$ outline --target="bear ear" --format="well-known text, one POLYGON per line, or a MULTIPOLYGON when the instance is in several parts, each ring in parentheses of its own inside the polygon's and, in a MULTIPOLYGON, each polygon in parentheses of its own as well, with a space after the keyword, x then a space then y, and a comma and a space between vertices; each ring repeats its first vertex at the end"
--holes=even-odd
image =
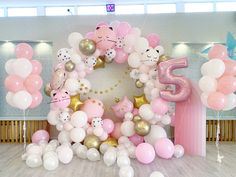
POLYGON ((113 28, 111 27, 108 28, 111 29, 113 32, 113 28))
POLYGON ((100 29, 100 26, 99 26, 95 28, 97 29, 96 30, 100 29))

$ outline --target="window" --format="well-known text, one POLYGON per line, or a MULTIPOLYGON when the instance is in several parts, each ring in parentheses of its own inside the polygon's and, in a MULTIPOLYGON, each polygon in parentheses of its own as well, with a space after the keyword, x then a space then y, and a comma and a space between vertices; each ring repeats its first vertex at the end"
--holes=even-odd
POLYGON ((144 14, 144 5, 118 5, 114 8, 116 8, 115 13, 116 14, 144 14))
POLYGON ((151 4, 153 5, 149 4, 151 5, 147 5, 147 13, 151 14, 160 13, 176 13, 176 5, 174 4, 151 4))
POLYGON ((220 3, 216 3, 216 11, 236 11, 236 2, 218 2, 220 3))
POLYGON ((213 3, 185 3, 184 6, 185 12, 213 12, 214 10, 214 8, 213 3))
POLYGON ((4 9, 2 8, 0 8, 0 17, 4 17, 4 9))
POLYGON ((11 16, 9 17, 14 16, 37 16, 37 8, 8 8, 7 11, 8 16, 11 16))
POLYGON ((105 15, 107 14, 106 10, 106 6, 81 6, 79 7, 78 8, 78 15, 105 15))
POLYGON ((45 10, 45 15, 48 16, 61 16, 74 15, 74 8, 72 7, 46 7, 45 10))

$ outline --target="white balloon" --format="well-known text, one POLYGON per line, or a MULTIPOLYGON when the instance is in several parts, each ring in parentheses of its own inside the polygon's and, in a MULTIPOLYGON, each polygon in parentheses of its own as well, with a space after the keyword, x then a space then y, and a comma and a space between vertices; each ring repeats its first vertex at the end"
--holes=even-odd
POLYGON ((48 156, 48 157, 44 159, 43 164, 43 165, 45 169, 50 171, 54 170, 59 166, 59 162, 58 157, 52 156, 48 156))
POLYGON ((99 138, 101 141, 105 141, 108 137, 108 135, 104 130, 101 136, 99 136, 99 138))
POLYGON ((174 148, 174 156, 177 158, 179 158, 183 156, 184 154, 184 150, 183 146, 179 145, 175 145, 174 148))
POLYGON ((149 78, 147 74, 143 73, 144 74, 140 74, 139 79, 142 83, 147 83, 145 82, 149 81, 149 78))
POLYGON ((80 64, 82 61, 81 56, 76 53, 72 53, 71 56, 71 61, 76 64, 80 64))
POLYGON ((9 59, 5 64, 5 70, 9 75, 14 74, 13 63, 17 60, 15 59, 9 59))
POLYGON ((153 112, 150 104, 143 104, 139 109, 139 114, 143 119, 149 121, 147 120, 151 120, 154 116, 154 112, 153 112))
POLYGON ((91 161, 96 161, 100 160, 100 154, 98 150, 94 148, 90 148, 87 152, 87 158, 91 161))
POLYGON ((82 142, 84 139, 86 135, 85 130, 82 128, 73 128, 70 132, 70 137, 73 142, 78 143, 82 142))
POLYGON ((10 106, 15 107, 14 103, 13 102, 14 93, 9 91, 8 93, 7 91, 6 97, 6 101, 10 106))
POLYGON ((157 125, 151 125, 151 129, 150 133, 146 136, 144 136, 144 138, 145 142, 150 144, 154 146, 157 140, 161 138, 166 138, 167 136, 166 131, 161 126, 157 125))
POLYGON ((134 126, 134 122, 132 121, 126 121, 122 123, 120 129, 120 130, 122 134, 123 135, 128 137, 134 135, 135 133, 134 126))
POLYGON ((49 144, 53 146, 55 148, 59 145, 59 141, 56 139, 54 139, 50 141, 49 144))
POLYGON ((139 28, 135 27, 134 27, 130 30, 130 34, 134 35, 135 37, 139 37, 141 34, 141 30, 139 28))
POLYGON ((164 115, 162 118, 161 123, 165 125, 169 125, 171 122, 171 117, 168 115, 164 115))
POLYGON ((223 110, 226 111, 233 109, 236 107, 236 95, 233 93, 226 95, 226 105, 223 110))
POLYGON ((118 144, 123 144, 129 142, 131 141, 127 138, 129 137, 123 136, 121 136, 118 140, 118 144))
POLYGON ((128 113, 125 113, 124 120, 126 121, 134 119, 133 118, 133 114, 130 112, 126 112, 128 113))
POLYGON ((96 127, 92 129, 94 130, 93 131, 94 135, 98 136, 98 137, 102 136, 104 131, 102 127, 96 127))
POLYGON ((211 59, 208 64, 204 66, 204 74, 214 78, 218 78, 222 76, 225 70, 225 65, 223 61, 219 59, 211 59))
POLYGON ((68 146, 64 145, 62 145, 58 147, 56 151, 57 151, 59 161, 63 163, 63 164, 67 164, 70 163, 73 157, 73 153, 72 149, 68 146))
POLYGON ((54 126, 58 124, 59 122, 58 115, 59 117, 59 112, 55 110, 51 110, 48 114, 47 117, 47 121, 48 121, 50 125, 54 125, 54 126))
POLYGON ((58 122, 56 126, 56 128, 58 131, 62 131, 63 129, 63 123, 59 122, 58 122))
POLYGON ((203 92, 201 95, 201 100, 204 106, 209 107, 208 104, 208 93, 203 92))
POLYGON ((59 158, 58 157, 58 156, 56 152, 56 148, 55 151, 52 151, 44 152, 43 159, 44 160, 49 157, 59 158))
POLYGON ((145 51, 147 51, 145 50, 149 47, 149 43, 147 39, 143 37, 140 37, 140 39, 139 37, 135 43, 134 47, 135 51, 141 53, 145 51))
POLYGON ((135 150, 136 152, 136 146, 130 146, 128 149, 129 157, 133 159, 137 158, 136 157, 135 150))
POLYGON ((208 71, 207 70, 209 66, 208 66, 210 62, 209 60, 207 63, 206 61, 203 65, 202 63, 201 69, 201 73, 204 77, 205 74, 206 76, 208 71))
POLYGON ((128 58, 128 63, 130 67, 134 68, 138 68, 141 64, 140 58, 139 54, 135 52, 136 53, 131 53, 128 58))
POLYGON ((151 173, 150 177, 164 177, 164 176, 161 172, 157 171, 155 171, 151 173))
POLYGON ((115 151, 106 151, 103 157, 104 162, 108 167, 113 165, 116 161, 117 156, 115 151))
POLYGON ((129 166, 130 164, 130 160, 128 156, 127 156, 121 155, 123 156, 118 156, 117 161, 118 168, 119 166, 120 168, 124 166, 129 166))
POLYGON ((76 93, 79 89, 79 83, 77 79, 72 78, 68 78, 65 83, 64 86, 65 90, 66 90, 70 93, 76 93))
POLYGON ((128 150, 125 148, 124 149, 118 150, 117 155, 118 157, 123 156, 129 156, 128 150))
POLYGON ((84 145, 79 145, 76 150, 76 154, 79 158, 83 159, 87 159, 87 154, 88 148, 84 145))
POLYGON ((32 154, 28 156, 26 160, 27 167, 28 166, 32 168, 38 167, 42 165, 42 160, 40 155, 34 154, 32 154))
POLYGON ((29 75, 32 71, 32 66, 31 62, 27 59, 23 58, 18 58, 20 59, 15 60, 13 64, 12 62, 13 66, 13 72, 17 75, 23 78, 25 78, 29 76, 29 75))
POLYGON ((42 147, 40 147, 40 146, 35 144, 35 145, 30 146, 27 150, 27 154, 33 154, 41 156, 43 152, 42 147))
POLYGON ((23 91, 19 91, 14 94, 13 99, 13 104, 18 108, 22 110, 24 110, 28 108, 31 104, 32 102, 32 98, 31 94, 26 91, 22 90, 23 91))
POLYGON ((42 145, 40 146, 43 147, 43 154, 50 152, 52 152, 56 150, 56 147, 53 146, 49 144, 45 145, 46 146, 42 145))
POLYGON ((71 56, 72 50, 67 48, 63 48, 57 51, 57 59, 59 63, 63 63, 63 64, 71 60, 71 56))
POLYGON ((70 133, 64 130, 62 131, 58 134, 58 140, 60 143, 61 144, 66 143, 70 142, 69 143, 71 142, 70 133))
POLYGON ((217 81, 216 79, 209 76, 203 76, 199 81, 199 86, 202 91, 207 93, 216 91, 217 87, 217 81))
POLYGON ((134 175, 134 171, 132 167, 130 166, 122 166, 119 171, 119 177, 133 177, 134 175))
POLYGON ((74 48, 75 47, 79 45, 79 43, 83 38, 83 37, 80 33, 76 32, 74 32, 70 33, 70 35, 68 37, 68 42, 70 46, 74 48))
POLYGON ((77 111, 73 113, 71 117, 71 122, 74 127, 80 127, 80 128, 85 126, 87 123, 88 118, 86 113, 82 111, 77 111))

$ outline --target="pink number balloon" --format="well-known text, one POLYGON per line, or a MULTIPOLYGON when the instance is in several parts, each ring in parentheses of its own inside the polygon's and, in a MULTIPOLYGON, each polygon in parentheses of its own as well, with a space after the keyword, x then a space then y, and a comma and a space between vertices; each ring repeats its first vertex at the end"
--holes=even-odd
POLYGON ((209 94, 207 102, 210 108, 211 108, 218 111, 223 109, 225 107, 226 103, 226 99, 225 95, 219 92, 213 92, 209 94))
POLYGON ((209 50, 208 55, 209 59, 213 59, 217 58, 220 59, 224 59, 228 58, 228 54, 227 49, 224 45, 218 44, 215 45, 209 50))
POLYGON ((31 46, 29 44, 25 43, 21 43, 17 45, 16 44, 15 53, 17 58, 23 58, 32 59, 33 54, 33 50, 31 46))
POLYGON ((16 92, 22 90, 24 90, 23 79, 20 77, 16 75, 9 75, 5 80, 4 85, 5 83, 5 87, 8 88, 6 89, 12 92, 16 92))
POLYGON ((165 84, 174 84, 176 87, 175 93, 174 91, 164 90, 160 91, 160 97, 165 100, 167 101, 171 101, 175 102, 187 100, 186 99, 190 96, 191 92, 191 84, 186 78, 182 76, 178 76, 173 74, 172 71, 179 68, 184 68, 188 66, 187 59, 188 58, 182 58, 178 59, 173 59, 163 62, 162 62, 158 65, 158 69, 159 79, 160 83, 165 84))
POLYGON ((32 136, 32 143, 38 143, 42 140, 46 141, 47 143, 49 140, 49 133, 45 130, 39 130, 35 132, 32 136))
POLYGON ((31 62, 32 66, 32 70, 31 74, 39 74, 37 75, 41 74, 42 70, 42 66, 40 62, 36 60, 32 60, 31 62))
POLYGON ((31 94, 32 98, 32 102, 30 106, 30 108, 35 108, 40 105, 40 104, 42 101, 42 94, 38 91, 35 92, 31 94))

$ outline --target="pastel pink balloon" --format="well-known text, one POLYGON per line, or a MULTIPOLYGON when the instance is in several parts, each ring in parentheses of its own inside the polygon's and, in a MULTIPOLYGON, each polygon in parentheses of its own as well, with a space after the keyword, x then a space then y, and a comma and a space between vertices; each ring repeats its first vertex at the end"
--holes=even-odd
POLYGON ((92 40, 94 36, 94 32, 88 32, 85 36, 86 39, 88 39, 92 40))
POLYGON ((59 91, 57 91, 53 93, 52 94, 52 103, 59 108, 63 109, 68 107, 70 103, 70 96, 67 91, 63 90, 59 91))
POLYGON ((136 146, 137 146, 142 143, 144 142, 144 137, 136 134, 132 135, 134 136, 129 137, 129 140, 136 146))
POLYGON ((125 22, 120 22, 116 29, 116 33, 118 37, 124 37, 128 34, 131 29, 131 27, 129 23, 125 22))
POLYGON ((225 76, 221 77, 218 81, 217 89, 219 92, 223 92, 221 93, 228 95, 226 94, 230 94, 236 91, 236 77, 232 76, 225 76))
POLYGON ((46 141, 47 143, 49 140, 49 133, 45 130, 37 130, 32 136, 32 143, 36 143, 36 144, 40 142, 42 140, 46 141))
POLYGON ((23 58, 32 59, 33 54, 33 50, 31 46, 29 44, 25 43, 20 43, 16 45, 15 52, 17 58, 23 58))
POLYGON ((128 58, 128 54, 126 52, 125 53, 123 49, 117 48, 116 51, 116 55, 114 59, 115 62, 121 64, 121 63, 125 63, 126 62, 128 58))
POLYGON ((103 128, 105 132, 109 134, 113 131, 115 126, 114 123, 111 119, 103 119, 103 128))
POLYGON ((89 99, 85 101, 82 106, 80 110, 85 112, 86 113, 88 117, 88 121, 91 122, 91 120, 95 117, 102 117, 102 116, 104 112, 104 106, 102 102, 103 101, 101 101, 97 99, 89 99))
POLYGON ((32 60, 31 62, 32 66, 32 70, 31 74, 37 74, 37 75, 41 74, 42 70, 42 66, 40 62, 36 60, 32 60))
POLYGON ((117 122, 117 124, 116 122, 112 133, 111 132, 111 136, 117 139, 119 139, 122 135, 120 130, 121 124, 121 122, 117 122))
POLYGON ((218 110, 218 111, 223 109, 225 107, 226 103, 226 98, 224 94, 220 92, 213 92, 209 94, 207 101, 207 103, 211 109, 218 110))
POLYGON ((160 38, 157 34, 153 33, 150 34, 146 37, 149 43, 149 47, 150 45, 153 49, 154 48, 160 44, 160 38))
POLYGON ((40 90, 43 84, 43 80, 42 79, 39 75, 32 74, 30 75, 26 78, 26 79, 24 83, 25 87, 26 88, 28 92, 33 93, 37 91, 38 90, 40 90))
POLYGON ((148 164, 152 162, 155 158, 155 151, 152 145, 151 145, 147 143, 142 143, 140 144, 136 147, 136 149, 135 154, 138 161, 144 164, 148 164))
POLYGON ((155 148, 156 154, 160 157, 165 159, 169 159, 173 156, 174 152, 174 145, 171 140, 170 140, 167 138, 161 138, 160 140, 159 138, 155 144, 155 148))
POLYGON ((133 107, 133 102, 130 101, 127 96, 124 96, 119 102, 111 107, 113 111, 117 117, 123 119, 126 113, 128 112, 132 112, 134 105, 133 107))
POLYGON ((225 70, 224 75, 234 75, 235 77, 236 73, 236 61, 235 60, 227 59, 225 60, 223 60, 223 61, 225 65, 225 70))
POLYGON ((42 101, 42 94, 38 91, 35 92, 31 94, 32 98, 32 102, 29 108, 35 108, 40 105, 40 104, 42 101))
POLYGON ((23 79, 20 77, 16 75, 10 75, 8 76, 7 76, 4 83, 7 90, 15 93, 16 92, 21 91, 19 90, 24 90, 24 88, 23 79))
POLYGON ((217 58, 220 59, 224 59, 228 58, 228 54, 226 46, 225 46, 221 44, 216 44, 209 50, 208 55, 209 59, 213 59, 217 58))
POLYGON ((151 103, 152 111, 160 115, 164 115, 168 110, 168 105, 166 101, 160 98, 158 98, 154 99, 151 103))
POLYGON ((132 113, 134 116, 139 114, 139 109, 135 108, 134 108, 132 112, 132 113))

